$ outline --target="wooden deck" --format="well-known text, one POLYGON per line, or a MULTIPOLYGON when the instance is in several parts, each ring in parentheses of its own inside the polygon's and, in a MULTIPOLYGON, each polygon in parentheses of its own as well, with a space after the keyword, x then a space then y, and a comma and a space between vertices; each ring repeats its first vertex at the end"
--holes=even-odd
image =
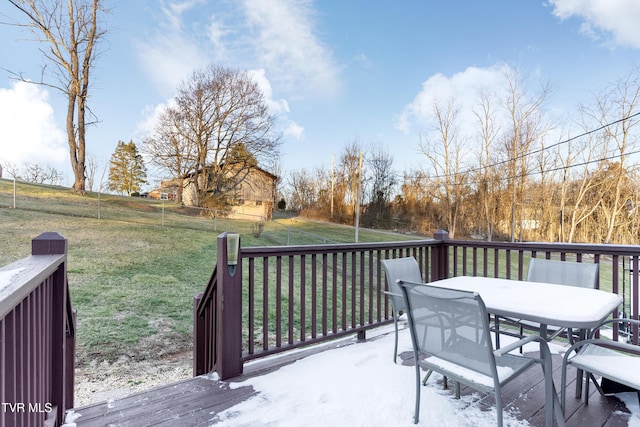
MULTIPOLYGON (((230 388, 227 382, 219 381, 210 376, 204 375, 132 395, 110 402, 102 402, 74 409, 74 413, 79 416, 74 421, 77 427, 108 426, 136 427, 157 426, 204 426, 216 424, 216 414, 254 396, 257 392, 250 386, 230 388)), ((601 397, 595 388, 591 386, 589 404, 585 406, 582 399, 574 399, 575 373, 570 371, 573 381, 568 384, 567 401, 567 427, 600 426, 615 427, 628 425, 625 405, 614 397, 601 397)), ((518 414, 518 418, 526 420, 534 427, 544 426, 545 421, 543 377, 538 370, 533 368, 510 383, 503 390, 504 406, 518 414)), ((312 350, 280 358, 275 362, 253 363, 235 382, 258 375, 266 375, 295 360, 322 351, 330 351, 325 348, 312 350)), ((559 387, 561 359, 559 355, 553 355, 554 383, 559 387)), ((411 352, 405 352, 400 355, 403 364, 409 365, 413 364, 411 352)), ((489 410, 493 410, 494 399, 487 395, 481 402, 489 410)), ((413 401, 408 410, 407 417, 410 421, 413 408, 413 401)), ((462 388, 463 395, 474 391, 462 388)))
MULTIPOLYGON (((566 423, 567 427, 593 427, 597 426, 608 427, 620 427, 628 425, 628 417, 623 413, 629 413, 624 404, 616 397, 602 397, 593 385, 590 388, 589 404, 584 406, 584 399, 574 399, 576 374, 575 369, 570 368, 567 375, 571 380, 567 385, 567 400, 566 423)), ((545 427, 544 388, 544 381, 538 367, 533 367, 506 385, 503 389, 503 403, 506 409, 516 414, 518 419, 525 420, 535 427, 545 427)), ((553 355, 554 381, 557 388, 561 383, 561 369, 562 359, 560 355, 553 355)), ((480 401, 489 410, 495 410, 495 399, 488 395, 480 401)), ((464 387, 461 391, 462 395, 473 393, 474 390, 464 387)), ((405 357, 412 358, 412 354, 405 357)))

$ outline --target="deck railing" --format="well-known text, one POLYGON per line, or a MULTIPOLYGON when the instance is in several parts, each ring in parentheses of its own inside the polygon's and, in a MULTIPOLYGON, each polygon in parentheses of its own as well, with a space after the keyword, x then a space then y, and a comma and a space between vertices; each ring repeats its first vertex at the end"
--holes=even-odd
POLYGON ((215 270, 204 293, 196 295, 194 305, 194 376, 215 370, 223 380, 242 373, 243 362, 355 333, 363 340, 367 330, 392 321, 391 301, 384 292, 387 288, 379 260, 413 255, 420 263, 425 280, 435 280, 443 275, 443 258, 438 252, 443 246, 440 240, 424 240, 394 243, 339 244, 310 246, 277 246, 240 248, 239 262, 232 277, 227 266, 227 232, 218 238, 218 258, 215 270))
POLYGON ((56 426, 61 424, 65 410, 73 407, 75 328, 75 318, 68 293, 66 263, 67 241, 57 233, 45 233, 32 240, 32 255, 0 269, 0 404, 0 427, 21 426, 56 426))
MULTIPOLYGON (((574 262, 598 263, 600 267, 596 288, 622 295, 624 302, 618 313, 611 313, 616 317, 629 317, 637 320, 640 314, 638 286, 640 282, 639 278, 640 246, 633 245, 583 244, 555 243, 525 243, 443 240, 449 254, 446 268, 450 277, 464 275, 498 277, 521 280, 525 279, 529 258, 534 257, 574 262)), ((638 327, 615 323, 613 336, 617 341, 619 333, 638 346, 638 327)))
MULTIPOLYGON (((308 246, 249 247, 240 249, 238 266, 233 277, 228 274, 225 233, 219 238, 216 270, 204 294, 196 295, 194 333, 194 375, 216 370, 223 379, 238 375, 246 361, 355 333, 364 340, 366 330, 392 321, 391 302, 384 292, 387 287, 380 263, 381 259, 413 256, 418 260, 424 280, 429 282, 453 276, 468 275, 524 279, 530 257, 543 257, 575 262, 600 263, 599 289, 624 295, 625 301, 620 313, 611 313, 616 317, 624 315, 638 319, 638 295, 640 246, 567 244, 553 243, 520 243, 450 240, 446 232, 438 231, 433 239, 390 243, 342 244, 308 246)), ((626 325, 615 324, 615 339, 618 331, 625 333, 638 345, 638 330, 626 330, 626 325)))

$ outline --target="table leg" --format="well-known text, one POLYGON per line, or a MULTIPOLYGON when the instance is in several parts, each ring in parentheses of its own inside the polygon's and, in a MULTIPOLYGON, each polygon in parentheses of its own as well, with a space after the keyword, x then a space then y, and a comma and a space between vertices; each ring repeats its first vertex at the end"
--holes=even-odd
MULTIPOLYGON (((584 377, 584 373, 582 369, 577 369, 576 378, 576 386, 575 397, 579 399, 582 397, 582 393, 584 377)), ((582 340, 586 338, 587 334, 587 330, 581 328, 579 332, 578 340, 582 340)), ((587 382, 589 379, 587 376, 587 382)))
MULTIPOLYGON (((564 413, 561 406, 559 397, 553 379, 552 358, 547 344, 544 340, 540 342, 540 353, 542 361, 542 367, 545 374, 545 393, 546 397, 551 392, 551 399, 550 399, 552 408, 545 408, 547 412, 546 425, 549 427, 553 427, 553 419, 555 417, 558 427, 565 427, 566 425, 564 417, 564 413)), ((549 399, 545 398, 545 407, 549 403, 549 399)))
POLYGON ((540 336, 546 341, 548 341, 547 336, 547 325, 545 324, 540 324, 540 336))

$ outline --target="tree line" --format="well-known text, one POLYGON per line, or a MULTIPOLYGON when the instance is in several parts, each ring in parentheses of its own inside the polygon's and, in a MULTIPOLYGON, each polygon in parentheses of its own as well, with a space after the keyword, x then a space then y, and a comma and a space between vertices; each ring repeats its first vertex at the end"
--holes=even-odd
POLYGON ((502 93, 478 93, 476 104, 470 108, 474 122, 465 121, 463 107, 454 99, 434 99, 431 106, 432 128, 420 135, 419 150, 424 159, 424 168, 400 172, 393 169, 393 156, 377 145, 366 148, 357 140, 346 144, 333 168, 322 167, 289 172, 287 184, 288 207, 299 210, 306 215, 353 224, 360 206, 362 226, 407 230, 431 235, 436 229, 447 229, 452 237, 472 237, 490 240, 613 243, 638 243, 639 231, 638 169, 640 112, 636 112, 640 94, 640 69, 634 66, 630 73, 596 93, 590 103, 579 105, 577 117, 565 121, 564 128, 547 120, 544 109, 551 89, 544 85, 532 91, 526 88, 526 80, 515 70, 505 70, 502 93), (364 151, 364 168, 361 176, 355 160, 359 151, 364 151), (355 200, 355 188, 361 185, 361 200, 355 200))

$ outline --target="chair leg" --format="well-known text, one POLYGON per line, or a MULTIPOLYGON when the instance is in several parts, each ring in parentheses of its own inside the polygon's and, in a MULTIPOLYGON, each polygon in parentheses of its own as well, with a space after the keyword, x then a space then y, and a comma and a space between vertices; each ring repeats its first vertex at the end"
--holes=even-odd
MULTIPOLYGON (((420 399, 420 366, 417 360, 416 361, 415 365, 416 373, 416 396, 415 401, 414 420, 414 424, 417 424, 419 421, 420 399)), ((417 359, 417 355, 416 353, 416 357, 417 359)))
POLYGON ((428 369, 422 381, 422 385, 425 386, 429 378, 433 371, 428 369))
POLYGON ((395 333, 395 339, 394 352, 393 359, 394 363, 397 363, 398 341, 398 319, 396 313, 393 314, 394 319, 395 333))
POLYGON ((589 388, 591 380, 590 377, 591 377, 591 373, 586 371, 580 376, 581 380, 586 377, 586 381, 584 381, 584 398, 585 406, 588 405, 589 393, 589 388))
POLYGON ((497 420, 497 427, 502 427, 503 425, 503 407, 502 403, 501 390, 499 389, 495 391, 496 410, 497 420))
MULTIPOLYGON (((523 337, 524 335, 524 327, 521 323, 520 326, 519 331, 520 337, 523 337)), ((519 349, 520 354, 523 354, 523 347, 522 345, 519 349)))

